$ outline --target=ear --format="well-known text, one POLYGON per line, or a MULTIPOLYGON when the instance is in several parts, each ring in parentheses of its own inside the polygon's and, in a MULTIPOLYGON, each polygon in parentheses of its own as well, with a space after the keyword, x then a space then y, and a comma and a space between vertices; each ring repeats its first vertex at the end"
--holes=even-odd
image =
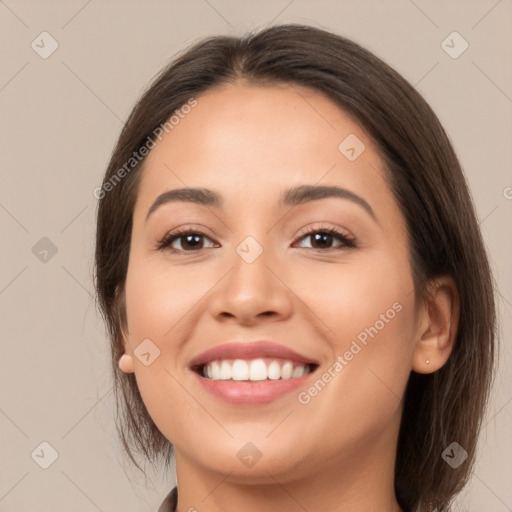
POLYGON ((115 291, 113 308, 117 323, 119 327, 119 339, 118 343, 122 345, 124 353, 120 358, 118 362, 118 365, 121 371, 125 373, 133 373, 133 360, 132 351, 129 340, 129 335, 127 323, 125 295, 124 287, 121 288, 118 286, 115 291))
POLYGON ((119 358, 118 363, 119 369, 125 373, 134 373, 134 364, 132 352, 131 347, 130 347, 127 334, 121 324, 121 338, 120 342, 124 348, 124 354, 119 358))
POLYGON ((429 295, 424 304, 419 307, 417 326, 415 334, 415 347, 413 355, 412 370, 418 373, 425 374, 432 373, 441 368, 447 361, 452 351, 458 330, 460 307, 459 295, 455 282, 451 276, 442 276, 432 280, 429 284, 429 295))

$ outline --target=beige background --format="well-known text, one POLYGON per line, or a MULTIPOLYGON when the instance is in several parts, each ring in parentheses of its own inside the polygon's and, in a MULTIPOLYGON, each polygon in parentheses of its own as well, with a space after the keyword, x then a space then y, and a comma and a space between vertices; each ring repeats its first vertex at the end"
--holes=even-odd
MULTIPOLYGON (((270 23, 297 22, 322 27, 352 38, 392 65, 421 92, 441 119, 460 157, 469 182, 500 289, 499 305, 502 322, 501 363, 473 478, 453 510, 496 512, 512 511, 512 390, 510 384, 512 285, 511 261, 512 177, 512 0, 452 1, 258 1, 213 0, 169 1, 46 1, 0 0, 0 109, 1 172, 0 207, 2 246, 0 257, 1 360, 0 415, 1 443, 0 512, 119 511, 154 511, 174 482, 174 475, 149 475, 147 482, 123 460, 114 427, 108 345, 101 320, 96 312, 91 278, 96 200, 91 192, 99 185, 115 140, 140 91, 175 52, 201 37, 214 34, 241 34, 270 23), (451 32, 458 31, 470 47, 455 60, 440 45, 451 32), (45 60, 30 47, 33 40, 43 52, 40 35, 45 30, 59 43, 56 51, 45 60), (59 455, 47 470, 38 464, 50 461, 51 449, 39 444, 47 441, 59 455), (38 242, 46 236, 58 251, 45 254, 49 241, 38 242)), ((47 35, 43 50, 52 48, 47 35)))

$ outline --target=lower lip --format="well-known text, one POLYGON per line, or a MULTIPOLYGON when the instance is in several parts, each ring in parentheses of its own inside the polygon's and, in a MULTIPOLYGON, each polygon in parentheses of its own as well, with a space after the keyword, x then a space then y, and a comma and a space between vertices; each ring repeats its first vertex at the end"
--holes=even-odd
POLYGON ((269 403, 295 390, 304 384, 307 379, 315 372, 313 371, 306 375, 294 378, 258 381, 253 381, 213 380, 202 376, 194 372, 199 381, 204 388, 213 395, 225 402, 237 405, 253 405, 269 403))

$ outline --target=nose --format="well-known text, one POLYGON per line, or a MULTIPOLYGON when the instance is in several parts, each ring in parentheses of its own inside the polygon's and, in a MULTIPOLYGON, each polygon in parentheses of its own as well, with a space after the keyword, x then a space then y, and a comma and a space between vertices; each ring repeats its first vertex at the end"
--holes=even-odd
POLYGON ((209 306, 211 313, 217 321, 231 321, 241 325, 249 326, 264 321, 281 321, 291 316, 293 304, 293 293, 286 283, 286 278, 283 266, 279 264, 278 259, 271 257, 269 250, 265 249, 252 263, 247 261, 236 252, 233 258, 231 268, 215 288, 211 297, 209 306))

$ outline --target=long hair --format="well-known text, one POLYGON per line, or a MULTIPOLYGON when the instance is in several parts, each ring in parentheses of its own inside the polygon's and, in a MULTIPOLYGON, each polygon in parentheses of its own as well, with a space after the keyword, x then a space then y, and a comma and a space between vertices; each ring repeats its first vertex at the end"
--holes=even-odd
POLYGON ((299 25, 280 25, 243 37, 218 36, 201 40, 175 58, 154 80, 138 101, 125 124, 112 154, 99 196, 95 261, 95 282, 100 308, 109 330, 115 391, 118 407, 117 428, 127 453, 136 465, 135 452, 154 463, 161 458, 169 465, 173 447, 154 424, 143 403, 133 374, 121 374, 116 364, 124 351, 122 334, 126 324, 124 293, 131 239, 132 220, 139 179, 144 166, 144 159, 127 169, 126 163, 147 141, 156 128, 165 123, 188 101, 211 89, 227 83, 284 83, 309 87, 324 94, 344 111, 352 115, 373 141, 384 164, 386 179, 406 221, 416 299, 425 300, 429 279, 446 273, 454 278, 460 298, 460 320, 454 347, 446 364, 435 373, 422 375, 411 372, 404 398, 395 469, 395 492, 402 507, 410 510, 443 512, 468 480, 474 459, 478 436, 493 376, 496 320, 494 284, 473 204, 460 164, 450 142, 437 117, 419 93, 398 73, 372 53, 346 38, 316 28, 299 25), (469 453, 466 462, 453 470, 441 457, 443 450, 454 440, 469 453))

